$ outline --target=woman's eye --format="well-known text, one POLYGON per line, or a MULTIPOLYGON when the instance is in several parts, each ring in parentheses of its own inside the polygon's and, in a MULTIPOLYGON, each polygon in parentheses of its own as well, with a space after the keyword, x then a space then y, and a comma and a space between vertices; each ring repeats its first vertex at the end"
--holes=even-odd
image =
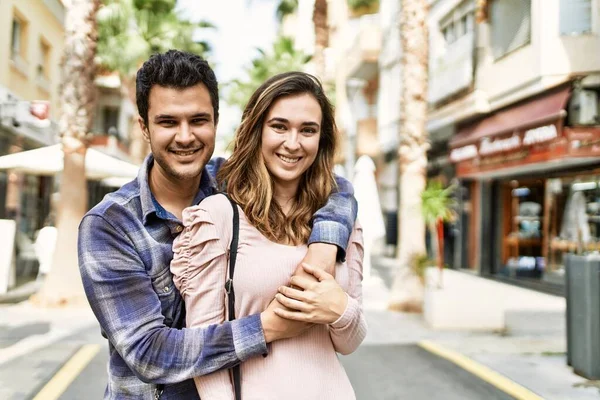
POLYGON ((272 125, 272 128, 276 130, 284 130, 287 128, 283 125, 279 124, 276 124, 272 125))

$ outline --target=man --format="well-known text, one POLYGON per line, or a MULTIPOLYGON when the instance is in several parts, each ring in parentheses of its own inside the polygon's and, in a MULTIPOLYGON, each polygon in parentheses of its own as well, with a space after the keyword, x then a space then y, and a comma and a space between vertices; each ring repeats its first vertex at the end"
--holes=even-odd
MULTIPOLYGON (((204 328, 185 328, 185 308, 180 295, 174 287, 170 270, 173 240, 182 230, 181 217, 183 209, 216 192, 214 176, 220 161, 208 163, 213 152, 218 115, 218 88, 214 73, 203 59, 191 54, 172 50, 152 57, 138 71, 136 85, 139 122, 152 153, 140 168, 139 177, 108 196, 88 213, 81 222, 79 236, 79 261, 82 278, 88 299, 105 336, 109 341, 109 380, 104 398, 117 399, 198 399, 192 377, 235 365, 253 356, 268 354, 267 343, 297 335, 307 328, 308 324, 279 318, 271 306, 260 314, 204 328)), ((304 261, 331 269, 337 257, 342 257, 356 216, 356 206, 350 185, 343 180, 340 192, 332 195, 327 205, 316 214, 308 253, 304 261)))

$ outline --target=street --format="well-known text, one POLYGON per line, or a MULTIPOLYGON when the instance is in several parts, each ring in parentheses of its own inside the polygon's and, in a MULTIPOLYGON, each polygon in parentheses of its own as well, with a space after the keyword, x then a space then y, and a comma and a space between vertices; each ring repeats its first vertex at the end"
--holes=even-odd
POLYGON ((388 400, 395 399, 431 399, 435 398, 451 400, 474 399, 485 399, 496 400, 513 398, 448 361, 430 353, 426 350, 415 345, 400 345, 365 345, 352 355, 343 358, 343 362, 355 390, 358 399, 388 400))
MULTIPOLYGON (((446 399, 450 400, 489 399, 598 399, 600 392, 597 385, 574 375, 565 362, 563 336, 513 337, 481 332, 456 332, 434 331, 425 326, 421 315, 390 312, 385 309, 391 278, 392 262, 375 261, 371 277, 364 281, 364 306, 369 326, 367 337, 355 354, 340 357, 355 390, 358 400, 414 399, 446 399)), ((64 399, 101 399, 106 383, 107 345, 91 312, 86 308, 41 309, 24 302, 12 305, 0 305, 0 398, 9 400, 32 399, 39 400, 64 399)))
MULTIPOLYGON (((355 353, 342 359, 358 398, 366 400, 443 398, 448 399, 508 399, 512 398, 498 389, 449 362, 414 344, 365 344, 355 353)), ((4 399, 39 399, 54 398, 51 391, 66 385, 66 389, 59 398, 64 400, 101 399, 106 382, 107 346, 97 327, 91 327, 37 351, 0 366, 0 397, 4 399), (85 365, 71 365, 65 368, 78 352, 87 347, 98 351, 85 365)), ((44 330, 43 324, 23 326, 19 331, 2 329, 2 346, 8 346, 20 337, 38 334, 44 330)))

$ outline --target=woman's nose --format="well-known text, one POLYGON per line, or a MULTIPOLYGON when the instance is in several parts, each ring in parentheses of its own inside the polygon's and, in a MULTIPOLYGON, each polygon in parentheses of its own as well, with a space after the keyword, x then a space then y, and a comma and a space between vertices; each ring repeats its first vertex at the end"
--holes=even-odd
POLYGON ((289 150, 291 151, 296 150, 300 148, 299 137, 296 131, 292 129, 288 134, 284 143, 284 147, 289 150))

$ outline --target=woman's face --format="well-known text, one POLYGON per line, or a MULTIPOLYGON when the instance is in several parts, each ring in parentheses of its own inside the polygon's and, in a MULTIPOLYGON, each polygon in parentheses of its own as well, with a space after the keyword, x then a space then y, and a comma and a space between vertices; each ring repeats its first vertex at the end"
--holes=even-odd
POLYGON ((303 174, 315 161, 319 147, 321 128, 322 113, 318 101, 311 95, 306 93, 297 95, 288 96, 277 99, 270 108, 264 121, 262 129, 262 153, 265 164, 274 181, 276 191, 283 188, 296 190, 303 174))

